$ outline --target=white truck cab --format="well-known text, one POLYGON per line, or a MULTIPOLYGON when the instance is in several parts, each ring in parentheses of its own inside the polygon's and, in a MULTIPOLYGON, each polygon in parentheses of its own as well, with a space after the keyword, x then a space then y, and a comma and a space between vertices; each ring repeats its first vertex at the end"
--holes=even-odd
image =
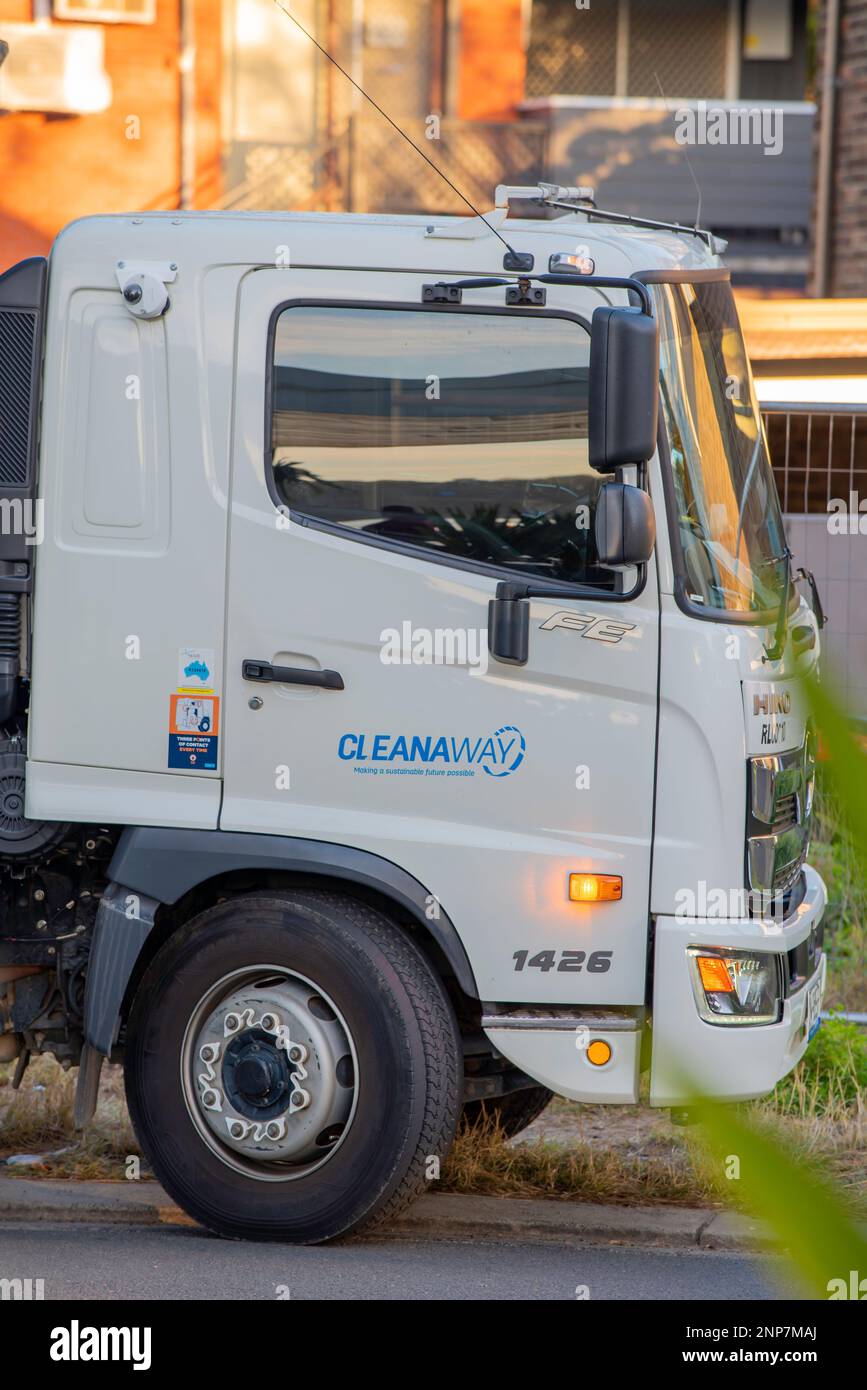
POLYGON ((212 1230, 251 1238, 320 1241, 388 1217, 423 1186, 428 1158, 445 1156, 461 1112, 489 1108, 514 1134, 556 1093, 583 1102, 636 1103, 645 1073, 651 1106, 682 1107, 696 1092, 730 1101, 766 1094, 799 1060, 820 1018, 824 885, 807 860, 813 780, 812 739, 799 680, 818 661, 818 622, 791 582, 782 519, 727 271, 709 234, 614 219, 594 208, 585 190, 502 190, 486 218, 177 213, 85 218, 63 231, 47 263, 29 260, 0 278, 0 856, 0 1059, 47 1051, 79 1069, 78 1122, 92 1115, 102 1058, 124 1059, 130 1109, 144 1151, 170 1195, 212 1230), (511 195, 534 198, 548 216, 509 217, 511 195))

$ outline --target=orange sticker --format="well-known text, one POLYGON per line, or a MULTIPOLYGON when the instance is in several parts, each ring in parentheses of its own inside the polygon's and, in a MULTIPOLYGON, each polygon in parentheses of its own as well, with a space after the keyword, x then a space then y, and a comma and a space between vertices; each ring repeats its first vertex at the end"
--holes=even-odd
POLYGON ((219 732, 219 696, 188 694, 171 694, 170 699, 170 734, 217 736, 219 732))

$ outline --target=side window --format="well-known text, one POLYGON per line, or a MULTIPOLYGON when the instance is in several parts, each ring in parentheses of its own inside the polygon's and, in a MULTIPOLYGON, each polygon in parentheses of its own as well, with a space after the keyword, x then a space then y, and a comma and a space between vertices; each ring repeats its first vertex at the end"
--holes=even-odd
POLYGON ((378 540, 412 545, 437 555, 499 568, 512 573, 615 589, 614 575, 597 566, 593 532, 594 511, 601 480, 587 462, 589 333, 570 319, 329 306, 296 306, 279 313, 274 338, 270 455, 274 501, 306 517, 378 540))

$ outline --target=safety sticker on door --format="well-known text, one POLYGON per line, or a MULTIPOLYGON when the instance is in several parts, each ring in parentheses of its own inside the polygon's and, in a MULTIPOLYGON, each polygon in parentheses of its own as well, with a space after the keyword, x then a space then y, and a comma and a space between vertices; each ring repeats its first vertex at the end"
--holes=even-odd
POLYGON ((213 649, 190 647, 179 648, 178 659, 178 677, 177 690, 182 693, 193 692, 212 693, 215 687, 215 653, 213 649))
POLYGON ((217 770, 218 747, 219 697, 215 696, 172 694, 170 698, 170 714, 168 760, 168 767, 198 770, 217 770))

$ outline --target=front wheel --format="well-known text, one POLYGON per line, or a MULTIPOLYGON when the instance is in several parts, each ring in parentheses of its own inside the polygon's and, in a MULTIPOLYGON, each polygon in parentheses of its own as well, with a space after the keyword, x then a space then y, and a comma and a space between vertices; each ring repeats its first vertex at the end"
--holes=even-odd
POLYGON ((307 891, 248 895, 208 909, 174 934, 156 955, 138 989, 128 1026, 125 1076, 129 1108, 138 1137, 160 1183, 190 1215, 221 1236, 315 1244, 392 1217, 422 1189, 429 1158, 445 1159, 460 1114, 461 1052, 455 1017, 439 980, 413 943, 379 912, 334 893, 307 891))

